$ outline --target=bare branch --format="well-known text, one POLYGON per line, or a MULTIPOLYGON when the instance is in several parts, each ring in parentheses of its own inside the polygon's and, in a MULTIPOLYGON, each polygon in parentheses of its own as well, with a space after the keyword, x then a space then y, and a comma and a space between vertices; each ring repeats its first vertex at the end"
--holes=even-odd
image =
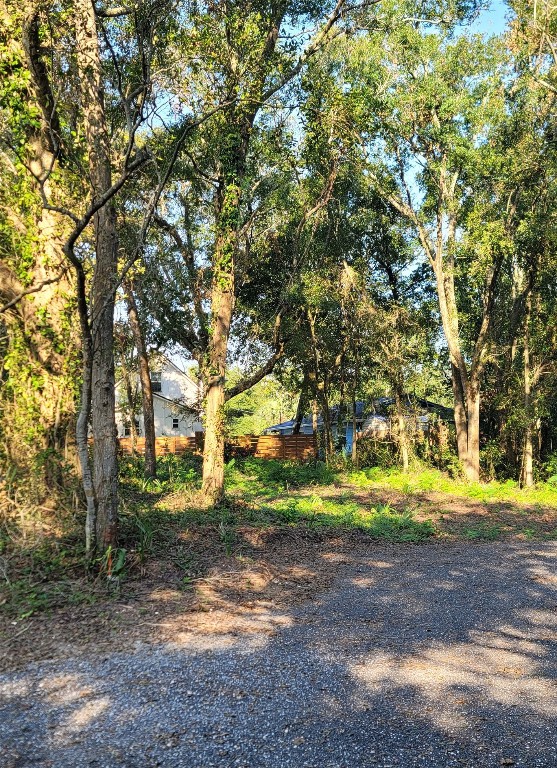
POLYGON ((116 18, 131 14, 133 12, 133 8, 124 6, 119 6, 111 8, 106 8, 106 9, 95 6, 95 12, 98 17, 103 18, 116 18))

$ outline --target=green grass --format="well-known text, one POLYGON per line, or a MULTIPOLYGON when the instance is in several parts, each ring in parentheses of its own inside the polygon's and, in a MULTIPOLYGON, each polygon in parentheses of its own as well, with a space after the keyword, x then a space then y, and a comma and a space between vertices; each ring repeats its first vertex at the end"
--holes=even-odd
POLYGON ((251 458, 232 460, 226 467, 226 486, 229 493, 240 494, 246 499, 252 499, 264 497, 271 498, 281 493, 309 486, 319 486, 333 484, 337 475, 322 462, 318 461, 304 464, 292 462, 251 458))
POLYGON ((318 495, 280 499, 262 509, 267 517, 267 524, 276 525, 302 526, 315 529, 338 528, 348 530, 357 530, 367 533, 371 538, 397 542, 411 542, 422 541, 436 534, 435 527, 431 520, 417 521, 411 512, 400 513, 386 505, 378 505, 377 507, 365 508, 353 501, 345 499, 324 499, 318 495))
POLYGON ((397 469, 385 470, 376 467, 346 474, 346 481, 360 488, 382 488, 395 490, 408 495, 423 492, 435 491, 482 502, 521 502, 525 504, 557 508, 557 487, 549 483, 542 483, 530 489, 520 488, 517 482, 509 480, 503 482, 493 481, 486 483, 468 483, 462 480, 451 479, 445 474, 437 470, 429 469, 406 474, 397 469))
POLYGON ((478 524, 478 525, 464 529, 464 534, 467 539, 493 541, 499 538, 502 531, 500 525, 478 524))

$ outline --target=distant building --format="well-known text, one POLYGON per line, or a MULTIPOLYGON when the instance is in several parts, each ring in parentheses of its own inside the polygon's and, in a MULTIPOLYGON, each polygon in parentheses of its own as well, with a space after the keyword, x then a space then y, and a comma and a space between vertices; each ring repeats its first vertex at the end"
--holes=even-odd
MULTIPOLYGON (((372 436, 378 439, 386 438, 390 432, 390 413, 395 403, 395 399, 391 397, 380 397, 368 403, 361 401, 356 402, 355 414, 356 430, 359 436, 372 436)), ((406 414, 405 418, 410 419, 422 431, 427 432, 431 419, 431 414, 436 414, 441 420, 450 422, 455 420, 451 409, 428 400, 409 395, 405 395, 403 401, 403 406, 406 414)), ((339 425, 338 420, 339 410, 338 406, 334 406, 330 409, 332 430, 335 440, 340 432, 344 437, 345 450, 350 452, 353 440, 353 418, 350 406, 343 425, 339 425)), ((266 428, 262 434, 292 435, 296 420, 292 419, 266 428)), ((313 434, 313 420, 311 415, 305 415, 301 423, 300 434, 313 434)), ((317 422, 317 430, 321 431, 323 427, 323 419, 320 413, 317 422)))
MULTIPOLYGON (((167 358, 162 358, 160 364, 151 371, 151 378, 156 436, 182 436, 187 437, 194 436, 196 431, 202 431, 203 427, 200 420, 202 395, 200 386, 196 381, 167 358)), ((123 382, 118 382, 116 389, 116 420, 119 437, 129 436, 131 428, 127 405, 127 399, 123 382)), ((139 436, 144 436, 143 415, 140 408, 136 421, 136 426, 139 436)), ((139 388, 139 377, 136 377, 136 387, 139 388)))

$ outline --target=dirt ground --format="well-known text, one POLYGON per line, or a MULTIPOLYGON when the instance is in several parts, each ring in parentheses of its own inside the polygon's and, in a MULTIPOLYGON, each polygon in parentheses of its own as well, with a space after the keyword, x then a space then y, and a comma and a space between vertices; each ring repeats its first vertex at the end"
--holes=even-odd
POLYGON ((259 616, 273 607, 279 609, 307 601, 332 583, 339 561, 369 547, 369 540, 358 534, 329 535, 297 530, 262 531, 254 529, 239 529, 233 555, 224 554, 214 530, 199 530, 192 546, 199 561, 204 563, 203 573, 182 584, 180 571, 169 561, 150 562, 142 573, 137 572, 119 588, 109 592, 102 586, 92 593, 94 602, 38 613, 19 621, 3 615, 0 620, 0 670, 20 668, 30 662, 133 648, 137 642, 164 642, 184 632, 203 633, 246 633, 263 631, 259 616))

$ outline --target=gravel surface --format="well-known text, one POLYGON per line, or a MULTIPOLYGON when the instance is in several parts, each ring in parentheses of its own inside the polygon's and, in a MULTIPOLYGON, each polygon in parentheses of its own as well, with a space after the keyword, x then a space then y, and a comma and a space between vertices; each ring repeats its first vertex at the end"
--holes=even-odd
POLYGON ((495 543, 388 547, 371 545, 368 558, 340 558, 335 586, 311 602, 284 613, 269 607, 268 620, 274 631, 182 636, 174 645, 138 645, 132 652, 37 664, 0 677, 0 768, 22 768, 26 766, 147 768, 151 766, 202 768, 298 768, 483 767, 507 765, 557 768, 557 544, 495 543))

